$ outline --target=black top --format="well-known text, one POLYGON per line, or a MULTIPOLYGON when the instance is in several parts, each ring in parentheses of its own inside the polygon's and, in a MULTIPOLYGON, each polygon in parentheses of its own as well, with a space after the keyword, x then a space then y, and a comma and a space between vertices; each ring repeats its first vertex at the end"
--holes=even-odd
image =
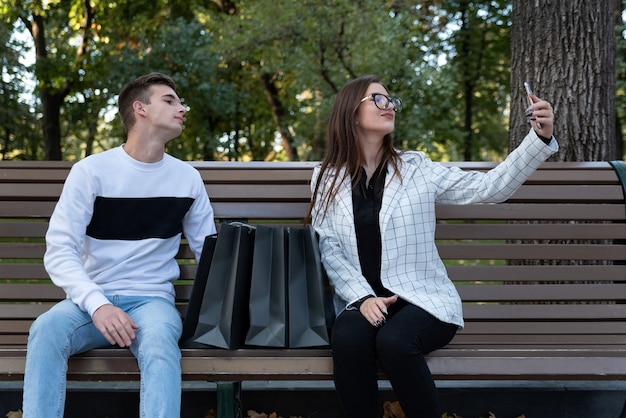
POLYGON ((352 196, 356 237, 359 257, 362 273, 375 292, 377 296, 390 296, 394 294, 382 286, 380 275, 382 246, 379 222, 379 214, 381 207, 386 175, 386 164, 381 163, 372 176, 368 185, 366 171, 361 169, 360 180, 353 186, 352 196))

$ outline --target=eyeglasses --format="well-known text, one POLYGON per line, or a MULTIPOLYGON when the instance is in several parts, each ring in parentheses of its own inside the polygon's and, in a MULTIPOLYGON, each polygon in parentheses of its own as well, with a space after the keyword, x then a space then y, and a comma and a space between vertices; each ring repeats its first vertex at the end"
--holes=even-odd
POLYGON ((388 110, 390 102, 393 106, 394 112, 400 112, 402 109, 402 100, 397 97, 391 97, 381 93, 373 93, 362 99, 360 103, 362 103, 367 100, 372 100, 377 108, 381 110, 388 110))

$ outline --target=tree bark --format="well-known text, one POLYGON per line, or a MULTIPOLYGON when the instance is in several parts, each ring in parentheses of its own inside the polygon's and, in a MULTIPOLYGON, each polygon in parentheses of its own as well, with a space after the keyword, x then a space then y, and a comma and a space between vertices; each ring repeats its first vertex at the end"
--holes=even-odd
POLYGON ((290 161, 297 161, 298 159, 297 154, 293 146, 293 138, 286 127, 284 119, 285 109, 278 95, 278 90, 274 83, 274 78, 272 74, 266 73, 259 74, 259 79, 263 86, 264 92, 270 106, 274 123, 281 139, 281 143, 285 152, 286 157, 290 161))
POLYGON ((616 153, 615 62, 616 53, 614 0, 513 0, 511 48, 511 94, 510 149, 514 149, 523 139, 529 128, 525 116, 526 102, 523 82, 528 81, 533 87, 536 94, 552 104, 555 114, 555 134, 561 150, 551 159, 555 161, 602 161, 622 158, 616 153))

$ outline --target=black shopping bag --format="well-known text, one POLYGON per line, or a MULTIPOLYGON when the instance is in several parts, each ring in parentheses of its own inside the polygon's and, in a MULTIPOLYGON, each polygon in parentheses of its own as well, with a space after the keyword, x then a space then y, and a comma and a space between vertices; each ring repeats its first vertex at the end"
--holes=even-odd
POLYGON ((217 234, 206 236, 198 264, 196 273, 183 323, 183 329, 181 337, 179 341, 181 346, 188 346, 196 331, 202 300, 205 292, 210 266, 212 261, 217 240, 217 234))
POLYGON ((251 227, 237 223, 230 224, 224 223, 220 227, 200 309, 196 331, 193 338, 194 342, 212 346, 231 349, 243 347, 247 330, 249 326, 248 307, 250 288, 250 275, 255 231, 251 227))
POLYGON ((288 347, 295 348, 324 346, 329 344, 329 336, 327 326, 327 318, 324 301, 325 292, 322 273, 322 268, 317 240, 314 230, 309 224, 304 227, 289 227, 288 240, 288 347))
POLYGON ((272 226, 258 225, 255 232, 254 252, 252 265, 249 307, 250 325, 245 341, 247 345, 271 347, 286 347, 287 318, 286 281, 286 229, 281 225, 272 226))

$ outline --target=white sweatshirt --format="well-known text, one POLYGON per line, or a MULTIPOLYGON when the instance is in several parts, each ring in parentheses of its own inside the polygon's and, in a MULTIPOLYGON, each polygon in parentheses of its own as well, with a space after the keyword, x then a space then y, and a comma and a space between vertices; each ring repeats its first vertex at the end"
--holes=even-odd
POLYGON ((179 277, 179 267, 175 259, 183 232, 198 260, 205 237, 216 232, 213 211, 200 175, 195 168, 167 154, 158 163, 143 163, 133 159, 121 147, 90 156, 76 163, 72 168, 65 182, 62 193, 51 218, 46 237, 45 267, 53 282, 64 290, 68 298, 91 315, 102 305, 109 303, 106 296, 158 296, 174 302, 173 281, 179 277))

